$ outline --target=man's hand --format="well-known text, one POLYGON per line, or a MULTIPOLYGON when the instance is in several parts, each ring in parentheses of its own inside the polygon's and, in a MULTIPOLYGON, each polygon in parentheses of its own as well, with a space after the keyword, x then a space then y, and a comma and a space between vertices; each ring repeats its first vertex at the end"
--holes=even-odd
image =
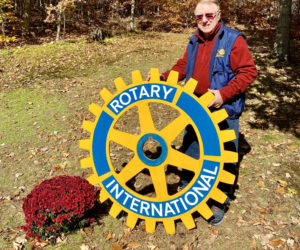
MULTIPOLYGON (((161 74, 160 75, 160 79, 161 81, 165 81, 165 77, 161 74)), ((146 81, 149 81, 150 79, 150 73, 149 71, 147 77, 146 81)))
POLYGON ((213 93, 215 97, 212 102, 208 105, 208 107, 212 107, 219 108, 222 106, 223 102, 223 100, 219 91, 220 90, 215 90, 209 89, 207 90, 213 93))

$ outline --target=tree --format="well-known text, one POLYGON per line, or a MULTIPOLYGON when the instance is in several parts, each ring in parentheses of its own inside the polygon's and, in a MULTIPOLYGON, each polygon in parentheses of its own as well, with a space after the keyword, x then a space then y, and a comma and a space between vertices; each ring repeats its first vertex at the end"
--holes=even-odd
POLYGON ((23 13, 24 25, 25 33, 28 34, 29 34, 30 24, 31 8, 31 0, 25 0, 24 3, 24 15, 23 13))
MULTIPOLYGON (((4 43, 5 47, 7 43, 6 31, 5 30, 5 26, 8 21, 12 19, 13 15, 14 16, 12 12, 9 11, 13 8, 12 1, 13 0, 0 0, 0 22, 1 26, 2 36, 4 43)), ((1 38, 0 40, 1 42, 1 38)))
POLYGON ((67 9, 75 9, 76 7, 76 3, 83 3, 86 1, 84 0, 61 0, 56 4, 58 5, 54 6, 51 4, 46 8, 47 10, 47 16, 45 20, 44 21, 48 23, 51 23, 56 21, 57 27, 56 41, 60 40, 60 36, 62 23, 63 19, 65 19, 65 13, 67 9))
POLYGON ((135 31, 134 17, 135 9, 135 0, 131 0, 131 8, 130 23, 130 31, 135 31))
POLYGON ((288 62, 290 58, 290 36, 291 16, 291 12, 292 0, 280 0, 280 6, 278 22, 277 27, 276 37, 274 45, 274 52, 276 57, 281 61, 283 61, 288 62))

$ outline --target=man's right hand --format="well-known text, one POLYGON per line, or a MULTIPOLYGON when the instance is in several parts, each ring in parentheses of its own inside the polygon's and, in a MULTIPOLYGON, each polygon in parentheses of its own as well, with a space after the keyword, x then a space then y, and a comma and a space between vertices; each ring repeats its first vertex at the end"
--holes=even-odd
MULTIPOLYGON (((166 80, 163 74, 160 74, 160 79, 161 81, 165 81, 166 80)), ((149 81, 150 79, 150 72, 148 72, 147 79, 145 80, 149 81)))

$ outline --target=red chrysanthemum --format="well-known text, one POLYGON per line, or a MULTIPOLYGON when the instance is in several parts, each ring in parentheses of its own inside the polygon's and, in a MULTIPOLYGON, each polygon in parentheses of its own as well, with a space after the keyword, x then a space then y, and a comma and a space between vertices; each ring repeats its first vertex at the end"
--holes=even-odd
POLYGON ((93 208, 96 202, 97 190, 83 178, 76 176, 67 176, 60 176, 44 181, 33 189, 23 200, 23 211, 25 215, 26 225, 22 226, 22 230, 26 231, 28 237, 45 238, 51 235, 69 231, 79 226, 91 223, 93 220, 86 218, 86 213, 93 208))

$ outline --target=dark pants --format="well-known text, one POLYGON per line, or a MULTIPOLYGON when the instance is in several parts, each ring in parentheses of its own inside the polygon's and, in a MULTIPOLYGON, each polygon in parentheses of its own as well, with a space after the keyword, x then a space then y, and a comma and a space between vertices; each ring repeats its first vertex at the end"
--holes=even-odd
MULTIPOLYGON (((185 130, 183 141, 182 151, 186 154, 196 159, 199 159, 199 144, 194 130, 191 125, 188 125, 185 130)), ((225 143, 225 150, 234 151, 234 152, 238 152, 238 147, 239 125, 239 119, 226 119, 226 120, 220 123, 220 129, 223 130, 229 129, 234 130, 236 135, 236 139, 231 142, 225 143)), ((193 173, 189 171, 183 170, 182 174, 183 178, 182 177, 183 181, 188 182, 192 179, 194 174, 193 173)), ((236 167, 238 165, 236 164, 232 164, 236 167)))

